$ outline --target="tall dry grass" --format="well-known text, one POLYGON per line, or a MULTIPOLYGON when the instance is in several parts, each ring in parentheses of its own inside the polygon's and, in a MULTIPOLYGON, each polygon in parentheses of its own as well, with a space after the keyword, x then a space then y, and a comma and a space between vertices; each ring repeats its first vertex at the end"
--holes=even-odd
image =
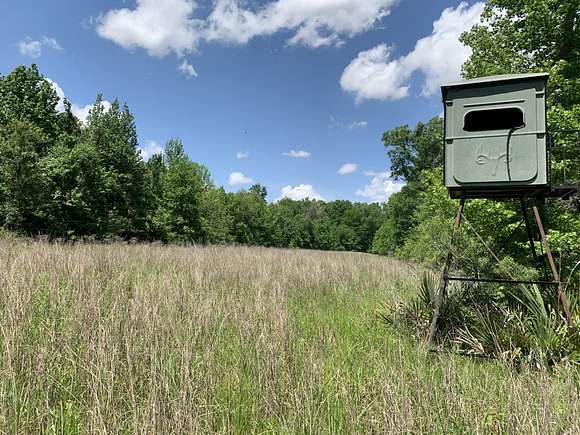
POLYGON ((445 354, 425 355, 417 346, 379 322, 373 313, 382 303, 404 299, 418 278, 411 268, 394 260, 370 255, 230 247, 179 247, 112 245, 52 245, 40 243, 0 242, 0 430, 4 432, 212 433, 216 432, 327 433, 351 432, 580 433, 579 372, 564 367, 556 374, 528 371, 517 373, 498 362, 480 362, 445 354))

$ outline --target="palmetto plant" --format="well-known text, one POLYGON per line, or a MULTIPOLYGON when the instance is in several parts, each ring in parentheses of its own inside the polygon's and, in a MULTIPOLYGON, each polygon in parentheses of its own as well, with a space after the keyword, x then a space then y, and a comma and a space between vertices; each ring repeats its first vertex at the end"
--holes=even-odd
MULTIPOLYGON (((526 362, 537 367, 546 367, 565 360, 576 364, 580 362, 577 355, 578 341, 577 333, 567 326, 564 319, 560 313, 559 308, 548 303, 539 288, 535 286, 521 286, 509 295, 511 302, 508 306, 495 303, 485 306, 471 306, 473 315, 458 332, 453 341, 466 353, 496 357, 515 362, 526 362)), ((576 314, 578 305, 574 303, 576 314)))
MULTIPOLYGON (((510 292, 506 292, 504 288, 489 285, 476 287, 465 285, 451 285, 441 307, 441 314, 438 322, 437 343, 451 345, 462 354, 496 358, 515 363, 524 363, 536 367, 549 367, 563 361, 580 364, 580 345, 577 332, 573 329, 568 328, 554 298, 544 295, 538 286, 521 286, 510 292)), ((435 275, 426 272, 421 278, 415 295, 408 300, 397 305, 389 318, 410 328, 416 337, 423 338, 427 330, 434 310, 439 281, 435 275)), ((580 317, 578 299, 575 295, 570 295, 573 314, 576 318, 580 317)))
MULTIPOLYGON (((432 273, 426 272, 421 276, 416 295, 412 297, 407 301, 400 303, 394 307, 389 318, 393 319, 397 322, 409 326, 418 338, 424 337, 428 330, 435 307, 437 295, 440 283, 439 277, 432 273)), ((437 337, 439 341, 443 341, 451 335, 458 326, 462 325, 464 314, 462 308, 465 295, 460 286, 449 286, 447 295, 443 300, 440 308, 440 312, 437 337)))

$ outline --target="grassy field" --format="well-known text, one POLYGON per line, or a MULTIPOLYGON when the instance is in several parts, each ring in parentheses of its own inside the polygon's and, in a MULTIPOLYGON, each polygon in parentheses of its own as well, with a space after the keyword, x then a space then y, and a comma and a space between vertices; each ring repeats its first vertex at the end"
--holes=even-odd
POLYGON ((579 371, 562 367, 554 373, 515 370, 495 361, 479 361, 447 354, 425 354, 415 342, 377 320, 381 305, 408 297, 419 277, 409 266, 392 259, 362 254, 317 252, 235 247, 175 247, 115 245, 51 245, 40 243, 0 242, 0 432, 127 433, 453 433, 580 433, 579 371))

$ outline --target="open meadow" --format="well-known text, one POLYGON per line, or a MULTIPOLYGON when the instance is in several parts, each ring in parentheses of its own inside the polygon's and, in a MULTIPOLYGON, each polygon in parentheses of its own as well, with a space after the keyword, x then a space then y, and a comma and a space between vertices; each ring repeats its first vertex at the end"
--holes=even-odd
POLYGON ((382 322, 377 314, 386 305, 408 297, 415 290, 419 272, 397 260, 365 254, 236 247, 190 247, 114 244, 53 245, 39 242, 0 241, 0 432, 41 433, 403 433, 580 433, 579 375, 576 368, 558 367, 554 373, 524 369, 516 370, 496 361, 476 360, 444 353, 425 353, 412 339, 382 322))

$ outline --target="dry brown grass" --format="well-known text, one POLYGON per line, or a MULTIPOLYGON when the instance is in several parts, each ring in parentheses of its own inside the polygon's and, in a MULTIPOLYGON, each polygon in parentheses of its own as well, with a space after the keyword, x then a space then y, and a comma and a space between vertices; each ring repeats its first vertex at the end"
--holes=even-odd
POLYGON ((555 374, 528 371, 517 373, 498 362, 480 362, 448 355, 424 355, 417 346, 377 320, 373 311, 383 303, 401 298, 412 289, 417 276, 408 266, 394 260, 370 255, 235 247, 177 247, 114 245, 51 245, 40 243, 0 242, 0 430, 7 432, 197 433, 220 432, 325 433, 336 432, 472 432, 579 433, 579 375, 573 368, 562 368, 555 374))

